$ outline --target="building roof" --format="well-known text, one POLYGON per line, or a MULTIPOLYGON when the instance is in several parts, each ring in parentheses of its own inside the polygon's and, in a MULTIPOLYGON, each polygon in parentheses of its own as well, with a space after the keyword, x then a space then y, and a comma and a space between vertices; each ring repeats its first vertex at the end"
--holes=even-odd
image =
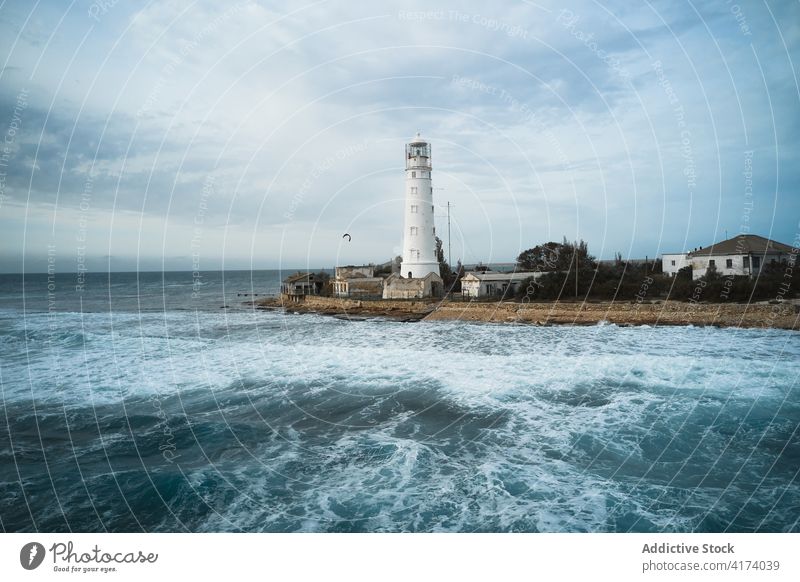
POLYGON ((512 272, 518 269, 518 266, 516 262, 497 262, 495 263, 472 263, 464 264, 463 266, 466 271, 476 271, 479 267, 483 270, 497 272, 512 272))
POLYGON ((366 277, 363 276, 359 277, 349 277, 345 279, 336 281, 340 283, 344 282, 349 283, 364 283, 383 282, 385 278, 381 277, 366 277))
POLYGON ((768 253, 788 253, 792 251, 792 247, 757 235, 747 234, 742 234, 734 237, 688 253, 691 256, 738 255, 754 254, 757 255, 768 253))
POLYGON ((297 273, 286 278, 283 282, 287 284, 297 282, 303 280, 314 280, 314 273, 297 273))
POLYGON ((382 279, 388 283, 396 280, 407 281, 418 280, 425 280, 430 278, 435 279, 442 281, 442 279, 440 275, 434 272, 430 272, 424 276, 426 277, 418 278, 405 278, 401 275, 397 273, 393 273, 384 279, 382 279))
POLYGON ((349 279, 369 277, 374 277, 375 265, 348 265, 346 266, 339 266, 335 267, 335 278, 340 281, 349 279), (369 274, 364 274, 365 269, 369 274))
POLYGON ((511 272, 507 273, 489 272, 467 272, 462 279, 471 276, 481 281, 502 281, 521 280, 532 277, 537 277, 541 276, 542 272, 511 272))

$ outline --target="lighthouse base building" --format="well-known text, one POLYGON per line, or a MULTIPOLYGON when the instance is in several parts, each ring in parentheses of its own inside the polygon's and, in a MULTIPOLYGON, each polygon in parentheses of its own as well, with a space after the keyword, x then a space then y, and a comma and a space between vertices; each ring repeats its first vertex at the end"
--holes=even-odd
POLYGON ((431 272, 422 278, 404 278, 394 273, 384 280, 383 295, 383 299, 417 299, 431 297, 440 297, 443 293, 443 279, 436 273, 431 272))

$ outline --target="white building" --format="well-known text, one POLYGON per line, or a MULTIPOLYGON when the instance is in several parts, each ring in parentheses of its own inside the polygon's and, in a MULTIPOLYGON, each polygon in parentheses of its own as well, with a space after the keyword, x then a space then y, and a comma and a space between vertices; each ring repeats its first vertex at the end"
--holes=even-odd
POLYGON ((680 268, 687 265, 691 266, 693 279, 700 279, 712 265, 721 276, 756 276, 765 266, 786 263, 792 255, 792 247, 757 235, 741 234, 733 238, 685 253, 663 255, 662 260, 663 273, 674 276, 680 268))
POLYGON ((510 273, 488 272, 468 272, 461 278, 462 292, 464 296, 475 298, 501 297, 505 296, 509 298, 515 295, 523 281, 530 278, 537 279, 544 275, 544 272, 516 272, 510 273))
POLYGON ((675 276, 680 269, 690 264, 686 253, 666 253, 662 255, 662 270, 664 274, 671 276, 675 276))
POLYGON ((431 176, 431 146, 417 133, 416 138, 406 145, 406 159, 403 250, 400 275, 405 278, 424 278, 430 273, 440 274, 436 252, 433 198, 431 176))

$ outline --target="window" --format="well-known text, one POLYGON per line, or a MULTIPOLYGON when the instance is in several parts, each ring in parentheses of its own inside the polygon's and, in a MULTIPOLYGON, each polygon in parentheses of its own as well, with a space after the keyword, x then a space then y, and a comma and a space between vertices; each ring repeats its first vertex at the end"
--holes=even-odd
POLYGON ((412 171, 412 178, 416 178, 416 171, 412 171))
POLYGON ((715 261, 714 259, 710 259, 708 265, 709 268, 714 267, 715 269, 716 265, 715 261))
POLYGON ((418 213, 418 205, 411 205, 410 208, 410 212, 415 214, 418 213))
POLYGON ((732 259, 726 259, 726 268, 730 269, 730 268, 734 267, 733 266, 732 262, 733 263, 732 259))
POLYGON ((410 254, 411 252, 411 259, 414 260, 418 260, 420 256, 420 251, 417 249, 411 249, 410 254))
POLYGON ((435 225, 432 230, 432 231, 435 237, 436 232, 435 229, 435 225))
POLYGON ((416 236, 418 233, 418 227, 414 226, 410 227, 410 233, 412 236, 416 236))
POLYGON ((410 192, 412 195, 416 195, 418 193, 418 189, 416 186, 412 186, 411 188, 410 186, 410 192))
POLYGON ((750 266, 750 259, 748 256, 744 256, 746 257, 743 257, 743 267, 745 268, 749 268, 750 266))
POLYGON ((755 269, 759 269, 761 262, 761 257, 755 256, 753 258, 753 268, 755 269))
POLYGON ((434 210, 434 205, 431 205, 431 211, 433 214, 434 210))
POLYGON ((676 265, 676 261, 675 260, 671 260, 671 266, 675 266, 676 265))

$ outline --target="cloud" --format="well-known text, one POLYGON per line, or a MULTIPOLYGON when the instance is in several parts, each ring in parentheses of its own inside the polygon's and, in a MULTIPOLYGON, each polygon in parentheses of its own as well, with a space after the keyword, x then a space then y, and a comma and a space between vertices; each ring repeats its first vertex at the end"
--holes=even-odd
POLYGON ((0 27, 9 58, 0 75, 0 132, 7 129, 20 88, 30 92, 22 130, 12 145, 0 212, 4 269, 52 241, 66 249, 73 244, 88 196, 94 241, 87 251, 100 262, 109 255, 180 268, 191 255, 198 214, 202 216, 203 256, 217 265, 223 260, 265 266, 336 262, 382 261, 396 252, 401 227, 403 142, 418 129, 433 141, 437 204, 452 202, 462 260, 512 259, 524 247, 563 236, 588 239, 594 254, 644 256, 709 243, 741 228, 744 152, 752 150, 757 204, 751 222, 755 232, 789 242, 794 236, 799 207, 796 133, 800 127, 796 67, 800 22, 797 5, 770 6, 741 2, 735 14, 727 3, 689 8, 664 1, 638 7, 625 2, 556 4, 461 2, 396 2, 371 6, 320 1, 288 8, 277 3, 245 1, 228 4, 189 1, 133 8, 119 3, 93 19, 80 6, 65 14, 59 2, 6 11, 0 27), (337 242, 344 227, 361 233, 345 250, 337 242))

